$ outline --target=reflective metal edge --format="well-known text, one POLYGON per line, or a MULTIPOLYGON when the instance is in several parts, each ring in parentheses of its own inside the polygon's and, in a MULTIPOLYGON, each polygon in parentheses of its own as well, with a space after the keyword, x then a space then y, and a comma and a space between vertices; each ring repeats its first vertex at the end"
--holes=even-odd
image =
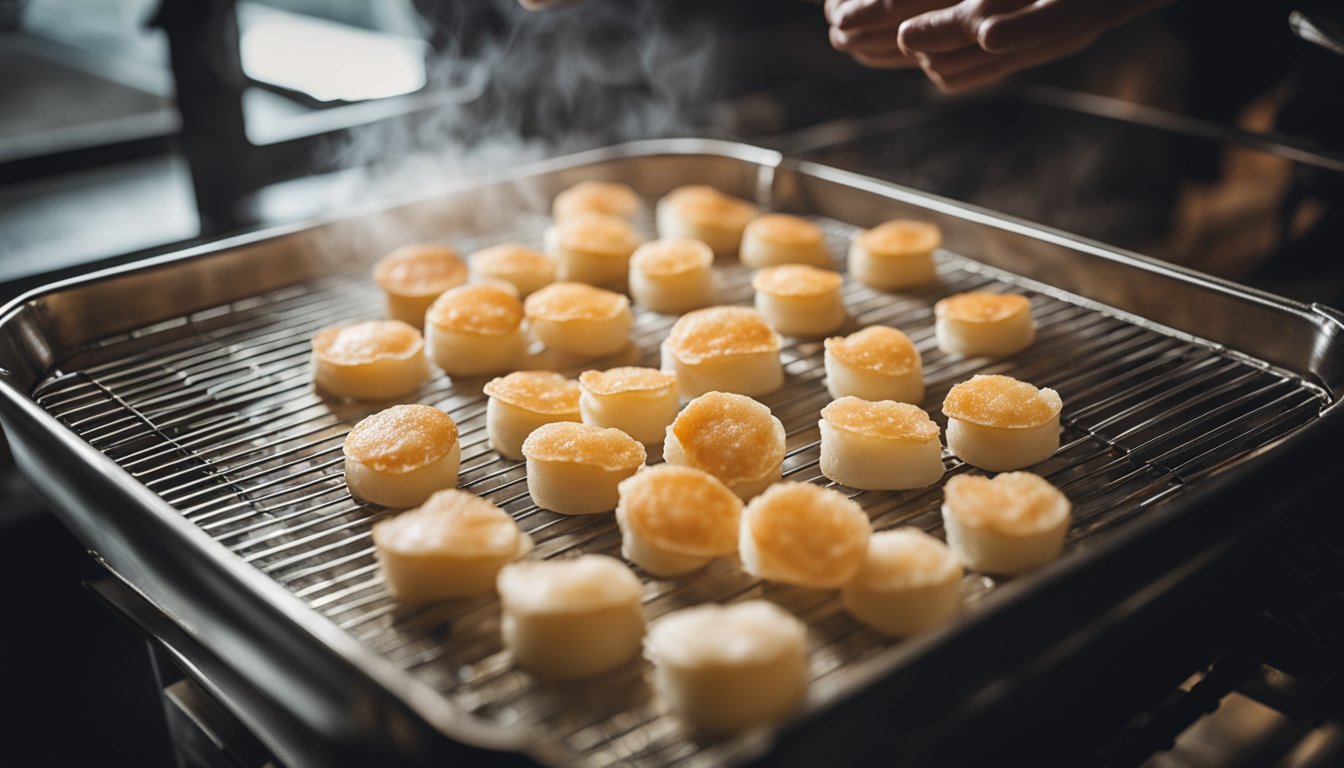
POLYGON ((253 296, 266 291, 320 277, 420 235, 438 237, 455 227, 480 231, 521 208, 548 212, 551 196, 537 190, 537 179, 574 180, 634 158, 646 163, 661 158, 683 164, 701 162, 704 172, 736 187, 747 185, 753 195, 769 193, 773 169, 782 161, 778 152, 738 143, 690 138, 634 142, 552 159, 507 172, 358 207, 324 218, 249 233, 64 280, 26 292, 0 308, 0 366, 26 388, 51 367, 60 351, 162 319, 253 296))
POLYGON ((440 697, 320 617, 289 592, 225 550, 100 452, 53 420, 4 380, 0 380, 0 416, 19 468, 70 530, 145 598, 195 641, 237 668, 240 674, 318 733, 360 755, 374 743, 390 738, 411 755, 449 748, 476 762, 500 758, 498 750, 525 751, 522 735, 491 729, 448 708, 440 697), (463 745, 431 745, 418 717, 463 745), (53 475, 52 467, 64 467, 61 477, 53 475))
POLYGON ((1156 327, 1273 363, 1308 378, 1330 394, 1333 408, 1344 394, 1344 325, 1323 307, 1304 304, 1158 260, 965 204, 812 162, 786 160, 777 172, 776 207, 813 212, 869 227, 897 215, 915 215, 941 225, 945 247, 985 263, 1075 294, 1121 311, 1132 322, 1145 327, 1156 327))

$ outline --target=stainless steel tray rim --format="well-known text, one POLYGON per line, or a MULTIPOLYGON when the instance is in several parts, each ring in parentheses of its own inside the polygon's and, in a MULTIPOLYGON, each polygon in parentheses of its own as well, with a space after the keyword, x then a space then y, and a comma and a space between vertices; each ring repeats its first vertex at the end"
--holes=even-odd
MULTIPOLYGON (((536 175, 625 158, 654 155, 710 155, 746 161, 761 166, 760 192, 769 193, 775 170, 787 168, 858 189, 891 200, 915 205, 989 227, 1005 230, 1083 252, 1128 267, 1198 285, 1230 297, 1251 301, 1273 311, 1288 313, 1327 332, 1340 331, 1344 315, 1320 304, 1310 305, 1037 224, 958 201, 813 162, 785 158, 778 152, 728 140, 687 138, 634 141, 541 161, 508 171, 478 177, 472 181, 446 185, 401 196, 371 201, 330 215, 227 237, 221 240, 66 279, 27 291, 0 307, 0 327, 11 322, 27 306, 51 294, 136 273, 147 272, 236 249, 282 239, 361 216, 382 214, 412 204, 428 202, 448 193, 530 178, 536 175)), ((1126 316, 1202 342, 1198 337, 1136 315, 1126 316)), ((1335 401, 1344 393, 1344 380, 1335 384, 1319 382, 1335 401)), ((768 206, 775 201, 766 198, 760 202, 768 206)))
MULTIPOLYGON (((809 161, 785 159, 784 165, 816 177, 829 179, 890 199, 923 207, 982 225, 1016 233, 1088 253, 1093 256, 1134 268, 1196 284, 1239 299, 1249 299, 1268 308, 1289 313, 1323 327, 1327 322, 1340 323, 1337 311, 1319 304, 1308 304, 1274 294, 1249 286, 1160 260, 1051 227, 997 212, 978 206, 845 170, 809 161)), ((1196 341, 1200 338, 1166 326, 1161 327, 1196 341)))
POLYGON ((430 202, 444 195, 464 190, 527 179, 537 175, 625 158, 653 155, 709 155, 740 160, 759 166, 767 174, 783 162, 782 153, 740 142, 694 137, 632 141, 543 160, 512 169, 477 176, 468 181, 445 184, 400 195, 372 200, 326 215, 227 236, 217 240, 60 280, 28 290, 0 306, 0 326, 7 324, 30 303, 38 302, 47 295, 136 273, 150 271, 269 241, 278 240, 328 225, 339 224, 356 217, 381 214, 413 204, 430 202))
MULTIPOLYGON (((171 532, 196 560, 203 559, 229 575, 236 583, 284 612, 287 618, 314 640, 343 657, 380 684, 412 704, 419 714, 446 734, 462 742, 487 749, 535 752, 529 740, 517 732, 469 718, 423 683, 410 676, 333 624, 288 590, 222 546, 116 463, 59 422, 52 424, 52 438, 104 476, 133 493, 147 515, 171 532)), ((127 584, 203 646, 221 651, 221 638, 205 631, 181 612, 132 581, 127 584)), ((41 409, 18 393, 12 383, 0 375, 0 395, 22 408, 41 409)), ((260 654, 251 663, 266 665, 270 660, 260 654)), ((220 655, 229 659, 228 651, 220 655)))

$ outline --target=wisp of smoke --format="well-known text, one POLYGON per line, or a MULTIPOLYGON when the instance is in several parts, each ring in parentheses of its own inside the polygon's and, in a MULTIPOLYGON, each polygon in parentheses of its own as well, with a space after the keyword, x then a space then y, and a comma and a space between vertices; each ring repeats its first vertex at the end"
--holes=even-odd
POLYGON ((513 0, 460 1, 424 0, 434 17, 426 17, 437 52, 429 63, 428 86, 421 96, 429 106, 410 115, 358 129, 331 152, 327 169, 364 169, 351 191, 365 199, 462 182, 548 156, 627 140, 693 133, 695 107, 705 104, 713 68, 714 36, 704 23, 676 16, 676 4, 654 0, 597 0, 540 13, 525 11, 513 0))

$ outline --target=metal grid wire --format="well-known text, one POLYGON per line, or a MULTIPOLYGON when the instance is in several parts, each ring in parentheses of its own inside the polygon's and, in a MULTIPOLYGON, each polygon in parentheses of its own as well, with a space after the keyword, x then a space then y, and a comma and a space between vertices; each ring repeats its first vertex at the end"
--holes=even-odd
MULTIPOLYGON (((690 732, 657 706, 640 661, 592 682, 545 684, 512 667, 499 642, 499 607, 494 597, 443 602, 412 610, 396 605, 385 589, 373 555, 369 526, 386 511, 350 498, 343 481, 341 443, 352 424, 382 406, 324 400, 310 387, 309 338, 322 326, 379 316, 382 302, 363 269, 186 316, 104 340, 67 360, 32 393, 37 402, 234 553, 292 591, 323 616, 478 718, 538 733, 566 762, 643 764, 729 762, 743 744, 690 732)), ((939 406, 949 387, 977 373, 1003 373, 1059 391, 1064 399, 1062 448, 1034 469, 1063 489, 1075 506, 1069 546, 1119 524, 1315 419, 1326 402, 1322 393, 1285 372, 1165 333, 953 254, 939 253, 940 284, 925 292, 889 296, 848 281, 844 289, 853 327, 885 323, 907 332, 923 355, 928 394, 923 405, 945 427, 939 406), (1035 345, 1008 361, 946 356, 934 346, 932 304, 942 295, 975 289, 1029 294, 1039 329, 1035 345)), ((758 582, 724 559, 686 579, 645 579, 645 608, 649 619, 690 604, 762 597, 777 602, 807 622, 811 645, 812 702, 822 702, 862 683, 852 666, 896 645, 847 617, 834 594, 758 582)), ((451 381, 439 374, 413 399, 445 409, 459 424, 462 446, 461 485, 505 508, 538 543, 533 557, 553 558, 594 551, 619 556, 619 533, 611 515, 567 517, 540 510, 528 498, 523 464, 501 458, 487 448, 481 380, 451 381)), ((827 403, 820 341, 788 341, 782 352, 788 384, 763 400, 787 428, 786 479, 829 484, 818 472, 818 410, 827 403)), ((847 492, 868 510, 876 530, 912 524, 940 535, 941 487, 901 492, 847 492)), ((642 364, 657 366, 657 347, 675 318, 639 311, 633 334, 642 364)), ((724 300, 743 304, 752 298, 748 271, 735 264, 717 268, 724 300)), ((544 220, 534 218, 509 236, 454 243, 464 250, 511 238, 538 245, 544 220)), ((854 228, 820 219, 839 262, 854 228)), ((970 603, 997 585, 992 579, 971 574, 964 585, 970 603)), ((948 477, 970 469, 945 453, 948 477)))

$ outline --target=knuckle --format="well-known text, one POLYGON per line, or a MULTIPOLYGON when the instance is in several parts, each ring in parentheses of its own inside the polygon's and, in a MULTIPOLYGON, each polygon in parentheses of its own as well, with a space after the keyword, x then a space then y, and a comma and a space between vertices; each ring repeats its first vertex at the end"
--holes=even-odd
POLYGON ((993 7, 989 0, 966 0, 962 5, 962 12, 959 17, 964 27, 973 32, 983 21, 993 14, 993 7))
POLYGON ((918 16, 914 19, 906 20, 900 24, 897 30, 897 42, 902 51, 910 51, 911 45, 922 31, 918 16))
POLYGON ((992 52, 1000 50, 1003 43, 1002 28, 998 18, 991 17, 977 26, 977 43, 981 49, 992 52))
POLYGON ((983 25, 1005 12, 1021 8, 1028 4, 1022 0, 965 0, 969 4, 962 18, 974 38, 983 25))

